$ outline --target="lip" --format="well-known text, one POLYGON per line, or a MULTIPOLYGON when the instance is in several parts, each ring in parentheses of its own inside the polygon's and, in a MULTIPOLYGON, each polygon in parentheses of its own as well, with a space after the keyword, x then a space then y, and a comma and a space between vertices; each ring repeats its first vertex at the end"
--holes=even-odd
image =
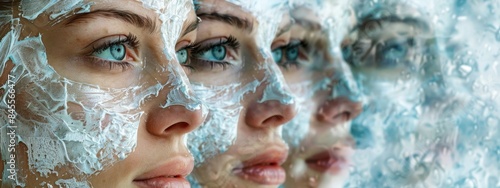
POLYGON ((284 183, 286 176, 285 170, 281 166, 285 161, 287 157, 288 151, 285 149, 278 149, 268 149, 252 158, 243 162, 241 165, 233 169, 233 173, 243 179, 251 181, 258 184, 265 185, 278 185, 284 183))
POLYGON ((349 167, 349 161, 345 153, 339 148, 334 148, 332 149, 323 151, 315 154, 305 160, 306 163, 309 168, 318 172, 323 173, 329 173, 335 175, 345 170, 349 167))
POLYGON ((181 156, 177 156, 162 165, 139 176, 132 181, 137 186, 141 188, 177 188, 190 188, 190 183, 186 180, 186 176, 190 174, 194 167, 194 163, 193 158, 189 157, 181 156))

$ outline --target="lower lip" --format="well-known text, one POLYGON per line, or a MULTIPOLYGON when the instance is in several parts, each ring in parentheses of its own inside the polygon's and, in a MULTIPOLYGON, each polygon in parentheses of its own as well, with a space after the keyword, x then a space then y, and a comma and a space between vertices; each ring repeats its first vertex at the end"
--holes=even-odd
POLYGON ((176 178, 156 177, 158 178, 153 178, 145 180, 135 181, 133 181, 138 187, 143 188, 190 188, 190 185, 188 181, 184 178, 176 178))
POLYGON ((331 156, 333 157, 321 158, 323 159, 306 160, 306 165, 307 163, 308 167, 318 172, 323 173, 330 173, 335 175, 336 174, 340 173, 346 169, 348 168, 348 163, 343 159, 338 158, 331 156))
POLYGON ((281 166, 273 165, 256 165, 254 166, 246 167, 242 169, 236 170, 238 172, 235 172, 239 177, 245 179, 245 180, 249 180, 255 183, 263 185, 278 185, 284 183, 286 177, 285 176, 285 171, 281 166))

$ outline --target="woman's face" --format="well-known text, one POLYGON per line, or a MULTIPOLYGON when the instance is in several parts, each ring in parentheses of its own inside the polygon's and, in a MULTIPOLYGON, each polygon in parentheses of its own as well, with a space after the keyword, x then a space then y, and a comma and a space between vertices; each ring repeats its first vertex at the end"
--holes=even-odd
POLYGON ((433 25, 420 15, 416 14, 405 14, 409 12, 418 13, 416 9, 402 4, 399 8, 386 5, 382 10, 371 13, 379 17, 362 19, 359 24, 350 35, 343 49, 344 57, 349 64, 366 100, 366 104, 363 113, 353 122, 357 125, 367 127, 371 142, 366 144, 371 147, 357 153, 361 156, 355 159, 361 168, 356 170, 355 177, 361 185, 367 182, 385 186, 400 185, 416 185, 426 181, 441 179, 442 172, 452 165, 451 159, 457 133, 456 122, 452 115, 461 102, 453 96, 447 94, 442 77, 444 73, 439 70, 443 64, 438 56, 438 51, 435 37, 433 35, 433 25), (406 10, 403 14, 391 10, 406 10))
MULTIPOLYGON (((386 87, 403 82, 414 85, 412 88, 419 88, 420 81, 422 77, 422 70, 424 62, 430 60, 425 57, 426 49, 428 49, 429 33, 428 29, 416 19, 411 19, 395 21, 389 18, 364 21, 354 31, 351 35, 353 38, 348 39, 343 48, 344 56, 351 66, 354 74, 358 79, 365 90, 369 90, 380 91, 380 94, 386 95, 393 90, 386 87), (387 84, 382 86, 383 83, 387 84)), ((369 94, 377 94, 373 92, 369 94)))
POLYGON ((337 32, 325 28, 320 21, 322 19, 311 8, 299 7, 292 10, 292 16, 295 22, 291 29, 290 45, 281 49, 283 55, 277 62, 281 67, 286 80, 292 90, 298 97, 299 111, 296 117, 284 126, 284 137, 290 146, 289 157, 285 164, 287 175, 285 187, 341 187, 349 174, 350 158, 353 152, 354 144, 350 131, 350 121, 361 112, 361 103, 353 102, 349 93, 341 92, 340 88, 345 87, 344 72, 340 70, 341 58, 336 58, 330 49, 333 44, 329 44, 328 32, 337 32))
MULTIPOLYGON (((2 150, 3 168, 3 184, 18 183, 26 186, 97 187, 190 187, 185 178, 192 170, 194 162, 186 147, 184 135, 198 127, 203 120, 201 102, 193 96, 185 74, 180 64, 185 63, 182 50, 196 39, 197 20, 190 0, 156 2, 126 1, 57 2, 40 9, 38 3, 22 1, 19 9, 15 9, 12 30, 2 38, 2 47, 8 49, 10 59, 1 63, 7 67, 3 72, 1 82, 15 88, 15 106, 7 107, 2 103, 2 111, 14 107, 18 115, 11 122, 12 127, 2 126, 2 133, 14 131, 19 143, 14 150, 2 150), (18 170, 15 178, 9 170, 11 166, 18 170), (9 162, 12 158, 15 162, 13 167, 9 162)), ((8 92, 5 86, 0 91, 2 96, 8 92)))
POLYGON ((207 119, 202 127, 189 135, 189 147, 195 156, 196 166, 193 172, 193 182, 208 187, 230 187, 234 186, 253 187, 276 187, 285 181, 285 171, 280 165, 286 160, 288 148, 281 138, 280 127, 295 115, 294 99, 288 90, 278 67, 272 59, 271 49, 288 44, 290 18, 281 14, 278 8, 270 9, 266 2, 247 3, 241 2, 230 2, 222 0, 206 0, 200 2, 200 7, 197 13, 201 20, 196 40, 191 49, 191 60, 184 65, 190 70, 189 78, 195 91, 206 103, 209 109, 207 119), (269 16, 274 12, 273 19, 264 19, 264 16, 269 16))

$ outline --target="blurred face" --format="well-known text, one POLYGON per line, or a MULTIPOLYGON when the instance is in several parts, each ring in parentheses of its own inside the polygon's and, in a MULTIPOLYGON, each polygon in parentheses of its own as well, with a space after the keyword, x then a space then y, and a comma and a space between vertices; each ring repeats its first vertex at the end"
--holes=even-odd
POLYGON ((280 127, 294 116, 295 112, 293 99, 271 54, 271 49, 286 45, 289 40, 289 31, 290 19, 286 16, 276 16, 279 9, 270 9, 265 2, 259 2, 253 7, 245 3, 233 3, 221 0, 200 1, 200 8, 197 13, 201 20, 196 40, 191 48, 190 61, 184 65, 190 73, 189 77, 194 89, 203 99, 209 109, 207 119, 202 127, 189 135, 189 146, 195 157, 197 166, 193 172, 193 182, 206 187, 276 187, 285 181, 285 171, 280 165, 286 160, 288 148, 281 138, 280 127), (264 19, 258 16, 273 15, 269 12, 275 13, 275 19, 264 19), (256 15, 253 8, 265 11, 262 15, 256 15))
POLYGON ((340 65, 342 60, 333 56, 330 49, 333 44, 329 44, 328 33, 333 31, 323 28, 318 17, 311 8, 299 7, 292 10, 292 16, 296 22, 292 27, 290 45, 274 51, 282 54, 274 59, 280 65, 286 80, 292 90, 298 97, 298 103, 300 107, 298 115, 290 122, 284 126, 284 137, 291 147, 289 157, 285 164, 287 175, 285 187, 342 187, 349 174, 350 158, 353 152, 354 143, 350 131, 350 121, 361 112, 361 104, 350 100, 349 92, 341 92, 341 88, 348 88, 340 65))
MULTIPOLYGON (((362 166, 369 166, 370 170, 362 169, 358 171, 361 181, 371 181, 384 186, 403 185, 416 185, 428 180, 432 181, 440 178, 444 169, 451 165, 451 153, 457 135, 456 123, 447 114, 453 111, 455 105, 460 106, 459 102, 455 101, 448 105, 453 98, 448 99, 446 94, 439 85, 443 84, 440 60, 436 54, 438 50, 435 39, 432 35, 432 25, 420 17, 392 13, 379 18, 369 18, 361 21, 358 27, 354 29, 347 40, 343 49, 344 57, 351 67, 364 95, 367 99, 367 103, 362 114, 355 121, 355 125, 368 127, 371 131, 369 137, 376 137, 366 143, 371 147, 359 152, 360 156, 356 161, 362 166), (365 171, 371 171, 372 178, 365 171)), ((417 11, 406 6, 407 12, 417 11)), ((383 7, 389 10, 397 9, 392 7, 383 7)))
POLYGON ((409 83, 418 82, 423 75, 418 71, 422 69, 425 60, 424 58, 427 48, 429 36, 429 30, 416 20, 404 20, 396 21, 388 19, 372 20, 364 21, 351 35, 355 38, 349 38, 343 49, 344 56, 350 65, 356 77, 361 78, 362 85, 367 89, 381 90, 378 85, 371 85, 375 82, 384 82, 392 85, 398 81, 404 81, 409 83))
MULTIPOLYGON (((18 115, 11 121, 2 123, 2 135, 5 131, 15 134, 19 144, 8 150, 2 150, 2 185, 8 185, 16 181, 28 187, 46 186, 79 187, 190 187, 185 178, 192 170, 194 162, 185 145, 184 135, 199 126, 203 120, 200 102, 193 96, 186 76, 179 63, 183 63, 181 50, 196 40, 197 19, 190 1, 143 2, 139 1, 97 1, 73 3, 59 2, 39 12, 38 4, 23 1, 19 9, 13 15, 21 21, 2 40, 2 47, 9 49, 10 60, 1 64, 7 66, 1 76, 2 84, 11 85, 15 92, 15 106, 2 106, 2 110, 15 109, 18 115), (10 172, 11 167, 20 171, 10 172)), ((8 145, 9 140, 2 139, 2 145, 8 145)), ((0 92, 3 96, 7 91, 4 86, 0 92)))

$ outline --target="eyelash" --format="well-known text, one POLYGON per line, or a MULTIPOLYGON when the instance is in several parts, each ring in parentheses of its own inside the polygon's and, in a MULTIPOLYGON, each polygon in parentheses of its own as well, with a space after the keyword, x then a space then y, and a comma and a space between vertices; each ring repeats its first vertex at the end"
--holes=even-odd
POLYGON ((89 56, 95 65, 97 65, 100 67, 107 67, 109 66, 110 71, 116 68, 117 66, 122 68, 122 72, 127 70, 133 67, 133 65, 128 62, 124 61, 119 62, 106 60, 96 57, 95 58, 92 54, 96 53, 100 53, 114 45, 125 45, 125 46, 133 49, 137 49, 139 45, 139 42, 136 36, 131 33, 130 33, 124 38, 119 37, 118 40, 112 41, 108 41, 104 44, 97 47, 92 46, 92 50, 89 56))
POLYGON ((300 42, 294 43, 290 43, 285 46, 281 47, 284 53, 283 52, 283 57, 287 58, 286 57, 286 53, 288 50, 289 49, 296 47, 298 47, 299 48, 297 60, 293 61, 291 61, 287 59, 283 62, 277 62, 278 64, 286 70, 287 70, 291 67, 300 68, 301 66, 300 62, 296 61, 300 58, 301 54, 300 50, 301 46, 303 49, 308 49, 308 45, 307 41, 303 40, 298 41, 300 42))
MULTIPOLYGON (((183 48, 188 50, 188 62, 184 66, 188 68, 192 71, 196 70, 195 65, 200 66, 206 66, 202 64, 209 64, 210 68, 210 70, 212 70, 216 67, 222 67, 223 71, 230 67, 234 65, 226 61, 213 61, 201 59, 198 58, 199 56, 217 46, 222 46, 227 49, 228 47, 234 50, 238 50, 240 45, 239 41, 233 36, 231 34, 224 42, 222 38, 218 42, 210 44, 204 45, 201 43, 196 44, 188 46, 183 48)), ((228 53, 227 50, 226 53, 228 53)))

